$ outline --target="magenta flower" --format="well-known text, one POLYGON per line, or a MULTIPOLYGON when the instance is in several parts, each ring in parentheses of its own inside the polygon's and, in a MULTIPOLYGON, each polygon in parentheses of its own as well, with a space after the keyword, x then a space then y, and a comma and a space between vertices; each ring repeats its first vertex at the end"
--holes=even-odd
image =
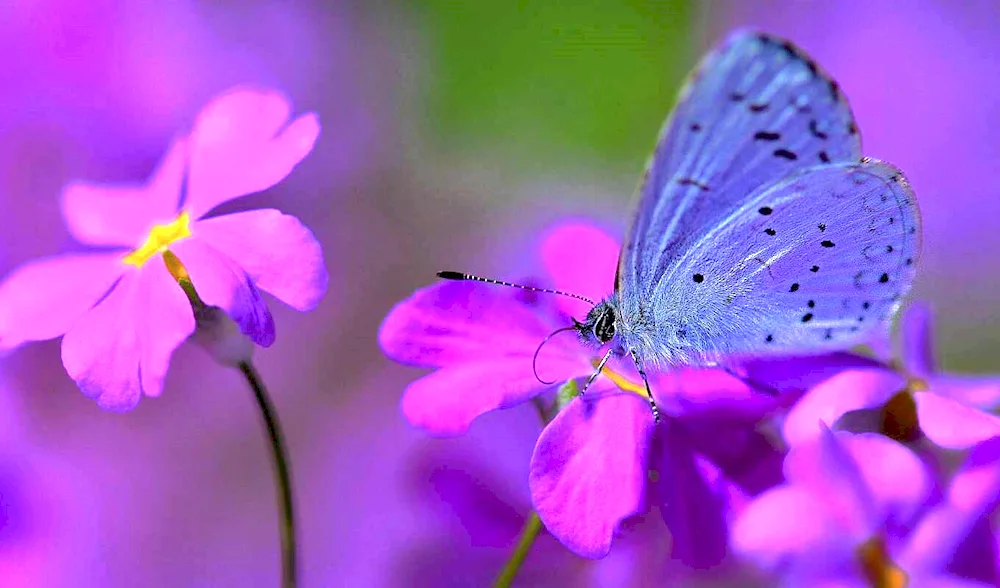
MULTIPOLYGON (((653 390, 667 418, 656 430, 644 393, 628 364, 612 362, 585 396, 572 399, 541 432, 531 461, 529 482, 533 503, 547 529, 572 551, 591 558, 607 555, 614 535, 624 519, 645 510, 647 502, 656 502, 673 535, 673 556, 693 567, 711 567, 726 555, 726 483, 731 481, 752 495, 779 481, 780 455, 754 427, 766 411, 774 408, 774 400, 751 389, 745 382, 718 370, 685 370, 653 380, 653 390)), ((462 435, 476 417, 491 410, 516 406, 554 388, 539 382, 532 373, 532 357, 541 340, 556 328, 571 324, 570 315, 583 316, 588 307, 571 298, 526 294, 516 290, 471 283, 444 282, 420 290, 392 310, 382 325, 379 342, 389 358, 437 370, 407 386, 400 407, 409 422, 436 435, 462 435)), ((600 299, 611 285, 619 245, 602 231, 584 224, 572 223, 554 229, 543 242, 541 258, 556 288, 600 299)), ((593 371, 597 354, 569 333, 552 338, 539 356, 540 376, 560 382, 587 376, 593 371)), ((804 390, 815 376, 858 363, 838 355, 799 362, 774 362, 748 367, 748 373, 775 385, 804 390)))
MULTIPOLYGON (((966 540, 974 526, 991 512, 1000 491, 1000 438, 977 447, 941 499, 931 500, 933 483, 921 459, 902 444, 877 434, 835 433, 824 427, 816 438, 794 447, 784 461, 786 482, 760 495, 748 505, 733 526, 734 551, 776 575, 788 586, 880 586, 891 588, 910 586, 983 586, 992 585, 954 576, 946 569, 959 549, 982 549, 966 540)), ((993 577, 992 559, 980 563, 978 576, 993 577)), ((977 534, 976 540, 992 544, 992 537, 977 534)))
POLYGON ((965 449, 1000 434, 1000 418, 988 412, 1000 406, 1000 376, 958 376, 938 372, 934 358, 929 309, 919 304, 912 304, 902 318, 902 341, 899 366, 872 366, 845 371, 830 378, 811 389, 787 415, 783 429, 784 438, 791 446, 815 438, 821 430, 821 423, 830 427, 849 411, 873 409, 883 431, 890 434, 918 431, 940 447, 951 449, 965 449))
POLYGON ((327 277, 319 244, 300 221, 271 208, 205 218, 218 204, 269 188, 283 179, 311 150, 320 130, 317 117, 312 112, 290 120, 290 102, 279 93, 239 88, 215 98, 199 114, 190 132, 177 137, 149 181, 140 187, 73 182, 62 193, 62 211, 69 230, 78 241, 104 250, 66 254, 18 266, 0 286, 0 351, 13 349, 24 343, 62 336, 62 364, 83 392, 107 410, 124 411, 134 408, 142 395, 159 395, 172 353, 196 328, 190 301, 177 282, 182 277, 190 279, 204 303, 223 308, 254 342, 265 347, 274 342, 274 324, 260 291, 266 291, 299 311, 312 310, 326 291, 327 277))

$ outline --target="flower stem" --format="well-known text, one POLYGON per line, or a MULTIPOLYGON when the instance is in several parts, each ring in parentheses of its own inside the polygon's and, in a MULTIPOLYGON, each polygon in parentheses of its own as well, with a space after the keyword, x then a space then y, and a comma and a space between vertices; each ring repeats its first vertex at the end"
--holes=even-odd
POLYGON ((519 536, 517 545, 511 556, 505 564, 494 583, 494 588, 507 588, 511 586, 530 550, 541 530, 542 524, 536 512, 532 511, 528 519, 523 526, 519 536))
POLYGON ((282 552, 282 588, 294 588, 297 583, 297 575, 295 523, 289 468, 289 461, 284 444, 282 431, 275 412, 263 383, 251 362, 245 361, 239 364, 240 370, 246 378, 255 395, 270 440, 281 519, 280 532, 282 552))

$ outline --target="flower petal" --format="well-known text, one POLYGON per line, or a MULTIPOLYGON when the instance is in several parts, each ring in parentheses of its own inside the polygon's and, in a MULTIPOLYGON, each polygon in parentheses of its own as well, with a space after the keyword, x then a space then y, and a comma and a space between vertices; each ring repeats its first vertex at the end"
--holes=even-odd
POLYGON ((160 396, 172 353, 195 331, 195 320, 191 304, 182 289, 168 271, 160 255, 141 267, 136 306, 139 314, 135 317, 137 338, 140 347, 141 383, 144 394, 151 397, 160 396))
POLYGON ((930 576, 910 576, 910 586, 922 588, 991 588, 996 585, 947 574, 937 574, 930 576))
POLYGON ((708 411, 715 413, 725 411, 735 415, 745 415, 751 419, 759 419, 766 412, 774 409, 775 399, 751 386, 743 380, 721 369, 681 369, 652 373, 651 388, 658 403, 668 411, 680 414, 708 411))
POLYGON ((326 291, 328 280, 321 247, 312 233, 296 218, 272 209, 264 209, 232 214, 198 221, 193 230, 197 236, 238 264, 258 287, 299 311, 313 310, 326 291))
POLYGON ((928 383, 931 393, 951 398, 966 405, 987 410, 992 410, 1000 408, 1000 377, 993 375, 935 375, 928 378, 928 383))
MULTIPOLYGON (((546 232, 541 245, 541 256, 544 267, 553 280, 553 288, 585 296, 595 300, 601 300, 613 291, 618 259, 621 246, 620 241, 594 225, 584 221, 571 221, 558 224, 546 232)), ((569 316, 584 317, 592 306, 585 302, 567 297, 558 297, 557 304, 569 316)))
POLYGON ((901 356, 904 365, 909 372, 918 377, 925 378, 936 371, 932 334, 932 314, 928 305, 918 302, 913 302, 905 311, 901 320, 901 337, 902 341, 901 356))
POLYGON ((920 427, 926 437, 939 446, 948 449, 966 449, 978 443, 996 436, 1000 436, 1000 417, 996 416, 961 403, 955 400, 930 392, 918 392, 913 395, 917 406, 917 414, 920 427))
POLYGON ((852 556, 853 547, 847 535, 839 531, 841 526, 827 501, 803 487, 792 485, 782 485, 766 492, 752 501, 741 514, 733 526, 731 543, 734 551, 765 568, 773 568, 792 559, 807 559, 815 561, 849 561, 852 556))
POLYGON ((716 466, 726 478, 734 483, 742 490, 754 495, 774 486, 783 480, 782 468, 783 454, 766 436, 757 431, 757 421, 729 415, 705 412, 698 414, 682 414, 674 420, 673 426, 681 430, 694 451, 704 456, 716 466))
POLYGON ((892 521, 905 525, 910 523, 914 514, 924 505, 931 491, 931 479, 923 462, 915 453, 900 443, 881 435, 870 433, 850 435, 840 433, 837 437, 856 463, 877 510, 890 516, 892 521))
POLYGON ((135 323, 138 313, 139 272, 131 271, 126 273, 110 293, 94 308, 82 316, 64 336, 62 342, 62 360, 67 372, 86 396, 97 401, 98 405, 107 410, 124 412, 136 407, 142 394, 141 371, 141 350, 135 323))
POLYGON ((609 552, 613 535, 621 522, 642 509, 648 451, 653 423, 646 402, 637 395, 629 393, 613 394, 598 398, 588 392, 588 396, 574 399, 541 433, 531 460, 529 484, 536 510, 549 532, 571 550, 584 557, 601 558, 609 552))
POLYGON ((671 557, 692 568, 704 570, 719 565, 727 553, 727 523, 725 517, 725 500, 709 484, 698 465, 692 448, 683 432, 668 422, 666 426, 659 427, 654 437, 650 463, 650 491, 672 535, 671 557))
POLYGON ((183 177, 188 153, 186 140, 175 140, 147 183, 143 185, 106 184, 76 181, 68 184, 63 190, 61 196, 61 207, 67 226, 74 237, 82 243, 99 246, 127 246, 133 249, 143 244, 152 226, 172 221, 177 215, 183 177))
MULTIPOLYGON (((379 343, 386 355, 397 361, 431 367, 449 366, 488 359, 522 358, 527 369, 531 368, 532 355, 553 327, 544 320, 549 317, 542 307, 525 304, 512 292, 481 284, 444 281, 416 291, 411 297, 396 305, 384 320, 379 332, 379 343)), ((544 379, 564 381, 592 371, 580 344, 572 333, 563 333, 553 337, 545 346, 538 356, 539 373, 544 379), (560 369, 567 361, 575 367, 569 370, 560 369)))
POLYGON ((412 425, 422 428, 435 435, 448 436, 464 434, 475 418, 492 410, 514 406, 552 387, 541 383, 535 378, 527 361, 521 358, 490 361, 476 361, 441 369, 409 384, 404 392, 401 404, 402 413, 412 425))
POLYGON ((274 321, 258 290, 245 272, 226 256, 198 238, 192 237, 174 243, 171 248, 187 269, 196 290, 206 304, 223 308, 240 327, 241 331, 258 345, 267 347, 274 343, 275 335, 274 321))
POLYGON ((10 350, 26 342, 45 340, 57 337, 69 331, 73 324, 100 300, 127 268, 122 262, 122 252, 92 254, 70 254, 33 261, 15 269, 0 286, 0 351, 10 350))
POLYGON ((829 427, 848 411, 881 406, 894 394, 904 389, 906 381, 895 372, 882 368, 865 368, 845 371, 820 383, 807 392, 793 407, 786 416, 783 426, 783 437, 791 447, 818 437, 823 426, 829 427))
POLYGON ((1000 496, 1000 436, 979 444, 973 448, 962 467, 954 476, 948 492, 948 501, 968 516, 973 517, 991 513, 1000 496))
POLYGON ((97 401, 98 405, 107 410, 123 412, 135 407, 143 393, 149 396, 159 396, 172 353, 194 330, 193 312, 182 290, 166 270, 161 258, 155 258, 139 270, 127 272, 104 300, 78 320, 62 340, 62 360, 67 371, 85 395, 97 401))
POLYGON ((851 434, 833 431, 822 425, 817 439, 793 447, 784 461, 784 474, 789 483, 804 488, 827 504, 827 512, 837 520, 839 528, 857 544, 867 540, 884 521, 882 505, 875 502, 872 489, 868 487, 860 466, 847 448, 851 434))
POLYGON ((291 105, 287 98, 278 92, 244 88, 229 91, 217 97, 204 108, 198 116, 191 135, 191 152, 188 182, 188 197, 184 205, 194 219, 198 219, 223 202, 248 194, 264 190, 280 182, 312 149, 320 130, 316 113, 307 113, 290 121, 291 105))
POLYGON ((969 532, 972 522, 958 509, 952 505, 945 503, 933 508, 923 515, 916 528, 910 532, 898 558, 898 562, 904 569, 911 570, 920 574, 940 572, 951 562, 956 548, 969 532))
POLYGON ((959 542, 952 556, 945 569, 951 573, 970 580, 975 579, 994 587, 1000 584, 1000 572, 997 568, 998 556, 997 540, 994 534, 989 517, 983 516, 973 523, 963 540, 959 542))

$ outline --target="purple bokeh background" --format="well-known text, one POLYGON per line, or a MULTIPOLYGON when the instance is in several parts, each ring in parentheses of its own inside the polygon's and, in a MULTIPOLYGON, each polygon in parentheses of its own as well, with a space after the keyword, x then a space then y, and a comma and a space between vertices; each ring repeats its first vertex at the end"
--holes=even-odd
MULTIPOLYGON (((497 153, 438 150, 421 123, 423 90, 432 83, 433 58, 419 16, 398 4, 251 1, 239 3, 33 0, 0 7, 0 81, 0 275, 30 259, 75 247, 59 219, 58 192, 69 179, 117 181, 146 178, 171 138, 211 96, 235 84, 255 83, 283 90, 300 111, 317 110, 324 129, 313 153, 279 186, 223 207, 230 211, 273 205, 304 220, 324 246, 331 290, 317 310, 307 316, 273 304, 279 340, 256 358, 285 424, 298 489, 304 586, 481 585, 493 579, 528 511, 527 467, 539 428, 530 406, 486 416, 463 439, 433 440, 408 427, 397 411, 400 391, 417 373, 382 358, 375 336, 387 309, 446 268, 513 277, 541 275, 533 256, 545 227, 565 215, 584 216, 620 235, 641 161, 627 171, 568 161, 548 175, 527 174, 497 153)), ((268 456, 251 396, 237 373, 222 369, 191 344, 176 352, 163 394, 124 416, 103 412, 78 392, 61 367, 57 340, 24 347, 0 361, 0 495, 8 523, 0 529, 0 586, 270 586, 278 573, 276 514, 268 456)), ((1000 277, 995 217, 1000 211, 1000 190, 991 173, 1000 155, 1000 84, 995 75, 1000 13, 993 3, 918 3, 903 11, 888 2, 789 3, 714 1, 696 18, 692 57, 738 25, 765 28, 800 44, 837 78, 855 110, 868 154, 893 162, 907 172, 917 191, 927 231, 916 293, 936 307, 941 356, 946 367, 996 372, 1000 277)), ((523 571, 524 584, 655 585, 673 572, 661 557, 669 549, 656 517, 630 524, 608 559, 592 563, 575 558, 548 536, 541 539, 523 571)), ((649 120, 650 146, 661 120, 649 120)))

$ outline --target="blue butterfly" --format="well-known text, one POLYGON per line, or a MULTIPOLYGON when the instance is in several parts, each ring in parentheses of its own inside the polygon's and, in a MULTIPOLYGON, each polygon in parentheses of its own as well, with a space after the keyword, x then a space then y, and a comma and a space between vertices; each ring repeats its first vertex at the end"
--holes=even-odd
MULTIPOLYGON (((645 382, 644 367, 709 366, 752 357, 817 353, 846 348, 864 341, 877 329, 885 329, 911 287, 920 246, 920 217, 912 190, 899 168, 861 155, 860 135, 847 101, 835 81, 793 44, 762 33, 739 31, 703 59, 682 90, 678 104, 665 124, 640 186, 635 213, 620 256, 613 295, 599 302, 575 328, 586 343, 609 347, 589 385, 613 354, 630 354, 645 382)), ((444 278, 501 282, 453 272, 441 272, 444 278)))

